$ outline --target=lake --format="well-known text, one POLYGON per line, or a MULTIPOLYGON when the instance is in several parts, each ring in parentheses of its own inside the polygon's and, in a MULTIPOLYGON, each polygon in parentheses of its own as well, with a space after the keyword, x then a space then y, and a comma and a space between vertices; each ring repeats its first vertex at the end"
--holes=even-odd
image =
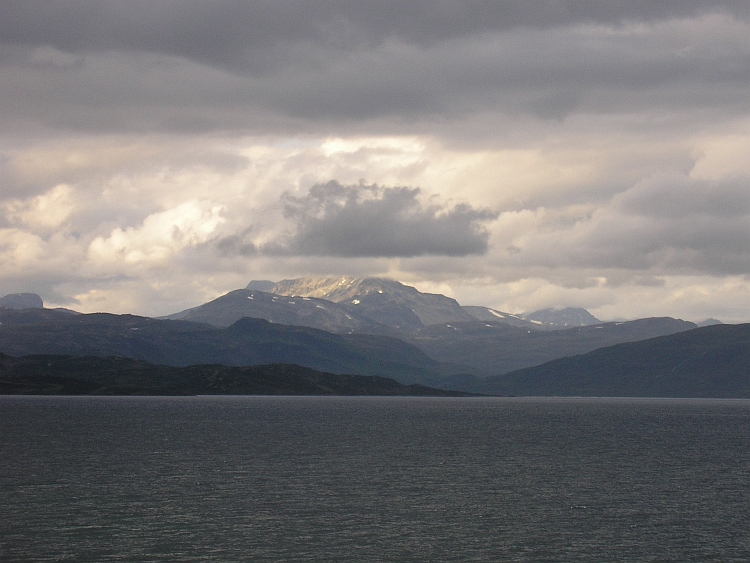
POLYGON ((230 561, 276 562, 511 561, 546 562, 658 561, 750 561, 750 401, 740 400, 302 397, 190 397, 184 398, 0 397, 0 559, 4 562, 53 561, 230 561))

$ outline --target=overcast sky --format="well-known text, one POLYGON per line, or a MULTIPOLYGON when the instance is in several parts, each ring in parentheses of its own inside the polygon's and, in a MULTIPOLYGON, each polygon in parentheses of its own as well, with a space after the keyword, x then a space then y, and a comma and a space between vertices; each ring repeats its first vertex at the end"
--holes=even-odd
POLYGON ((689 0, 486 0, 386 1, 4 0, 0 4, 0 293, 39 292, 47 306, 159 316, 194 306, 257 279, 279 279, 312 275, 387 276, 427 291, 449 294, 463 303, 520 312, 555 306, 584 306, 601 319, 671 316, 697 321, 713 316, 727 322, 750 322, 750 2, 689 0))

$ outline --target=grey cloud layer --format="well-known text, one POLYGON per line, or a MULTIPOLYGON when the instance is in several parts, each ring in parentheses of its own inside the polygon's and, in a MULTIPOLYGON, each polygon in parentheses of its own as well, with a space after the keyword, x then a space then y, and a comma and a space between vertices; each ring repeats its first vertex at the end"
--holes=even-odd
POLYGON ((686 176, 668 175, 645 180, 613 198, 587 217, 565 226, 549 220, 526 243, 526 247, 507 258, 508 265, 533 267, 598 269, 603 272, 619 269, 663 275, 679 273, 683 274, 742 275, 750 271, 750 177, 740 177, 717 181, 694 180, 686 176))
MULTIPOLYGON (((746 279, 750 270, 750 191, 747 124, 750 109, 750 3, 746 0, 437 0, 433 1, 295 0, 0 0, 0 280, 12 291, 37 290, 86 303, 89 310, 132 310, 127 299, 185 299, 198 286, 215 295, 251 276, 276 278, 329 272, 390 275, 460 284, 482 279, 481 302, 488 283, 514 282, 497 306, 539 282, 534 308, 564 304, 549 284, 585 288, 648 283, 666 288, 680 275, 746 279)), ((746 308, 746 295, 738 288, 731 298, 746 308)), ((709 290, 695 286, 696 300, 709 290)))
POLYGON ((415 119, 443 116, 455 118, 482 111, 531 114, 547 119, 561 119, 572 112, 617 112, 677 108, 723 112, 748 111, 746 91, 750 85, 750 46, 747 41, 750 4, 744 1, 600 2, 593 0, 533 2, 310 2, 78 1, 43 2, 26 0, 4 2, 0 8, 0 85, 4 119, 39 121, 48 125, 96 130, 146 129, 161 130, 251 129, 255 131, 279 131, 289 119, 299 122, 370 122, 382 118, 415 119), (684 18, 699 18, 708 14, 727 19, 719 32, 684 18), (585 31, 590 24, 610 26, 606 31, 585 31))
POLYGON ((6 0, 0 9, 0 35, 4 43, 52 45, 64 51, 79 52, 105 50, 148 51, 232 65, 240 61, 251 62, 255 52, 275 48, 282 44, 317 44, 339 49, 373 45, 388 38, 396 38, 407 43, 427 45, 461 36, 522 27, 545 28, 582 23, 620 24, 624 22, 643 22, 689 17, 711 12, 721 12, 742 18, 750 18, 750 6, 743 0, 697 0, 649 1, 549 0, 530 3, 522 0, 455 0, 404 2, 392 0, 377 2, 337 0, 323 0, 312 3, 301 0, 249 1, 225 0, 200 1, 192 0, 132 0, 127 2, 90 0, 6 0))
POLYGON ((481 225, 495 218, 498 214, 485 210, 477 210, 464 203, 451 208, 433 204, 423 205, 418 199, 420 189, 403 187, 387 188, 371 185, 344 186, 333 181, 313 186, 307 196, 299 198, 288 195, 284 197, 285 214, 296 223, 296 231, 285 243, 265 246, 264 251, 270 253, 351 257, 410 257, 426 255, 462 256, 487 252, 489 234, 481 225))

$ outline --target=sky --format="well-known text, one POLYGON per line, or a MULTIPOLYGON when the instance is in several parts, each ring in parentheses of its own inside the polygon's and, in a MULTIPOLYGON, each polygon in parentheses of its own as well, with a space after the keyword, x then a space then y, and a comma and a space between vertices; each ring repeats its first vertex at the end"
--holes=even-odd
POLYGON ((49 307, 157 316, 196 306, 256 279, 278 280, 306 276, 381 276, 455 298, 463 305, 484 305, 517 314, 548 307, 585 307, 602 321, 667 315, 697 322, 712 316, 726 322, 750 322, 750 3, 745 0, 551 0, 319 1, 285 0, 4 0, 0 5, 0 293, 37 292, 49 307))

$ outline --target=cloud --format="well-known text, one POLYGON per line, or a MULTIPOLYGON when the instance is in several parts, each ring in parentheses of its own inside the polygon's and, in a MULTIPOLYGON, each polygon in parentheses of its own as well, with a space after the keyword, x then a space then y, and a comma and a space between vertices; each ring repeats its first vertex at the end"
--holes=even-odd
POLYGON ((97 237, 91 243, 88 250, 89 261, 100 267, 104 266, 111 272, 113 267, 125 271, 135 266, 164 266, 182 249, 204 243, 211 237, 216 229, 223 221, 220 206, 210 206, 206 203, 192 200, 181 204, 174 208, 149 215, 138 228, 116 228, 107 237, 97 237))
POLYGON ((617 196, 613 202, 613 207, 623 214, 648 216, 666 219, 688 219, 699 220, 703 218, 715 219, 724 218, 741 218, 750 215, 750 177, 732 177, 717 181, 696 180, 683 175, 667 174, 643 180, 624 193, 617 196))
POLYGON ((746 243, 750 237, 750 177, 735 177, 714 182, 674 173, 648 178, 612 197, 605 205, 589 206, 588 211, 572 206, 555 211, 542 209, 500 215, 498 233, 506 233, 507 246, 513 249, 502 259, 506 266, 568 270, 571 277, 579 276, 575 270, 597 271, 605 278, 613 271, 616 278, 629 270, 630 281, 646 275, 709 275, 720 276, 741 275, 750 272, 750 249, 746 243))
POLYGON ((295 197, 287 194, 282 199, 286 216, 294 221, 296 230, 289 239, 279 244, 270 243, 263 248, 266 253, 352 257, 410 257, 428 255, 461 256, 486 253, 488 246, 489 233, 482 225, 496 218, 497 214, 485 209, 477 210, 466 204, 460 204, 450 208, 432 202, 425 204, 419 201, 420 190, 416 188, 398 187, 390 188, 364 184, 344 186, 335 181, 313 186, 306 197, 295 197))
POLYGON ((702 181, 683 176, 671 176, 648 179, 612 200, 611 207, 600 210, 592 218, 592 228, 585 238, 594 243, 590 246, 597 255, 608 255, 604 262, 665 273, 732 275, 750 272, 750 249, 746 243, 750 238, 750 177, 740 177, 714 181, 702 181))
POLYGON ((22 225, 37 233, 48 234, 60 228, 74 210, 74 205, 71 200, 72 188, 64 183, 56 186, 48 192, 25 201, 17 200, 12 200, 4 205, 7 219, 11 224, 22 225))
POLYGON ((278 0, 274 2, 219 0, 164 0, 155 3, 149 0, 114 1, 60 0, 52 4, 44 0, 5 0, 0 11, 0 35, 6 43, 50 45, 63 51, 134 51, 159 53, 213 63, 235 65, 240 61, 260 69, 268 64, 267 52, 295 45, 313 45, 346 51, 356 48, 367 48, 394 37, 406 43, 425 46, 459 37, 522 27, 543 29, 587 23, 616 26, 628 22, 647 22, 694 17, 706 13, 727 13, 739 18, 749 18, 750 8, 743 0, 688 0, 653 2, 600 2, 596 0, 555 0, 530 4, 522 0, 455 0, 403 2, 386 1, 375 4, 364 0, 320 0, 313 5, 303 0, 278 0))
POLYGON ((691 311, 737 311, 734 318, 750 318, 746 295, 750 261, 744 242, 749 238, 750 3, 745 0, 682 0, 611 2, 576 0, 303 1, 167 0, 4 0, 0 5, 0 279, 6 292, 37 291, 58 304, 77 303, 82 309, 169 313, 245 285, 250 278, 276 279, 316 274, 388 275, 430 290, 459 293, 463 301, 519 310, 569 305, 608 307, 606 314, 628 316, 627 311, 678 308, 680 294, 691 311))
POLYGON ((5 128, 39 126, 89 131, 195 132, 224 130, 262 132, 330 131, 330 125, 366 128, 388 119, 416 132, 434 131, 441 119, 460 120, 478 113, 521 115, 560 121, 577 114, 593 115, 654 111, 701 110, 714 116, 748 111, 745 93, 750 83, 750 50, 745 39, 749 31, 750 7, 741 1, 637 2, 604 3, 588 0, 543 2, 424 2, 388 4, 330 0, 312 5, 302 2, 91 2, 87 0, 38 3, 30 0, 5 2, 0 9, 0 97, 5 128))
POLYGON ((253 242, 245 239, 245 237, 236 235, 230 235, 211 242, 213 242, 213 246, 219 251, 221 255, 228 256, 236 255, 245 256, 253 256, 257 254, 257 245, 253 242))

